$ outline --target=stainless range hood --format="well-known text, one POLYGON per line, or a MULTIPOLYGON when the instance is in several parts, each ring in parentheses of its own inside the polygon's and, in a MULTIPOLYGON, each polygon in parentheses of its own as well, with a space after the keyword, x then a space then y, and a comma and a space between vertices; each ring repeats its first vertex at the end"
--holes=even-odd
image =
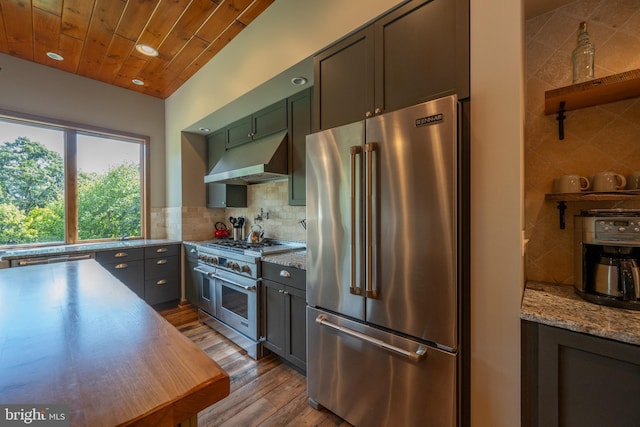
POLYGON ((255 141, 227 150, 218 162, 204 179, 204 183, 219 183, 247 185, 287 178, 288 174, 287 143, 287 132, 283 131, 255 141))

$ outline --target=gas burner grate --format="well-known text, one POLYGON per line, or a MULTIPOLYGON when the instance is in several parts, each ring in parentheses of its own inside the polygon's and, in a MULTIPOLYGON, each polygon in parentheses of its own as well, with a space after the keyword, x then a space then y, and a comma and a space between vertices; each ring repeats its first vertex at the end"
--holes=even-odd
POLYGON ((239 240, 222 240, 208 243, 207 242, 207 246, 212 247, 224 248, 239 249, 243 250, 247 249, 252 250, 259 249, 272 246, 274 244, 269 241, 265 241, 258 243, 249 243, 245 241, 239 240))

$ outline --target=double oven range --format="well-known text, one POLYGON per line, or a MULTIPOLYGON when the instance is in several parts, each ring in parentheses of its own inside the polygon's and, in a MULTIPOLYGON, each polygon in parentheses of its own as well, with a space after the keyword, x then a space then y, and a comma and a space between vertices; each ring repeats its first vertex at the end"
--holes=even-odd
POLYGON ((220 240, 201 242, 197 245, 198 255, 198 263, 194 270, 198 272, 198 290, 199 320, 211 327, 244 349, 252 358, 257 359, 263 356, 262 348, 263 336, 260 305, 262 291, 261 274, 261 257, 265 255, 304 249, 304 244, 293 242, 267 239, 259 243, 250 243, 240 240, 224 239, 220 240))

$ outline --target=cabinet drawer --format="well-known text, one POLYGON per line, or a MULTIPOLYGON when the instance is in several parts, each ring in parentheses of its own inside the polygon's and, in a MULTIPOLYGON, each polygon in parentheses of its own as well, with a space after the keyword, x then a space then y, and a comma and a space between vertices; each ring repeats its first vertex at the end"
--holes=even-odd
POLYGON ((267 262, 262 262, 262 275, 264 279, 270 280, 305 291, 306 291, 306 271, 298 268, 285 266, 267 262))
POLYGON ((140 260, 123 260, 120 262, 102 264, 104 268, 125 284, 141 298, 144 299, 144 262, 140 260))
POLYGON ((146 259, 153 258, 161 257, 165 258, 179 255, 180 251, 180 245, 175 245, 153 246, 144 248, 144 254, 146 259))
POLYGON ((143 248, 124 248, 120 249, 96 252, 96 259, 100 264, 124 261, 142 260, 144 256, 143 248))
POLYGON ((180 275, 180 266, 179 257, 173 256, 175 257, 168 257, 145 259, 145 279, 162 278, 174 275, 180 275))
POLYGON ((180 285, 179 275, 177 274, 170 277, 151 279, 147 278, 144 283, 145 300, 149 305, 153 305, 175 300, 180 299, 181 290, 180 285))

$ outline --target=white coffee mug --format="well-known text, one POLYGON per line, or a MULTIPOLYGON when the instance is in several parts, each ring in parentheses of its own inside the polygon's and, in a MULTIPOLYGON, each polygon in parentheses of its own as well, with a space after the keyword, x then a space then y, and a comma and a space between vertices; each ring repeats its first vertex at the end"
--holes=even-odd
POLYGON ((640 189, 640 171, 634 171, 636 172, 631 172, 627 177, 627 189, 633 190, 637 190, 640 189))
POLYGON ((593 191, 600 192, 614 191, 617 190, 624 189, 626 185, 626 179, 623 175, 613 172, 602 172, 594 175, 593 186, 593 191))
POLYGON ((563 175, 554 179, 553 188, 553 193, 577 193, 581 191, 587 190, 590 184, 590 183, 587 177, 576 175, 563 175))

